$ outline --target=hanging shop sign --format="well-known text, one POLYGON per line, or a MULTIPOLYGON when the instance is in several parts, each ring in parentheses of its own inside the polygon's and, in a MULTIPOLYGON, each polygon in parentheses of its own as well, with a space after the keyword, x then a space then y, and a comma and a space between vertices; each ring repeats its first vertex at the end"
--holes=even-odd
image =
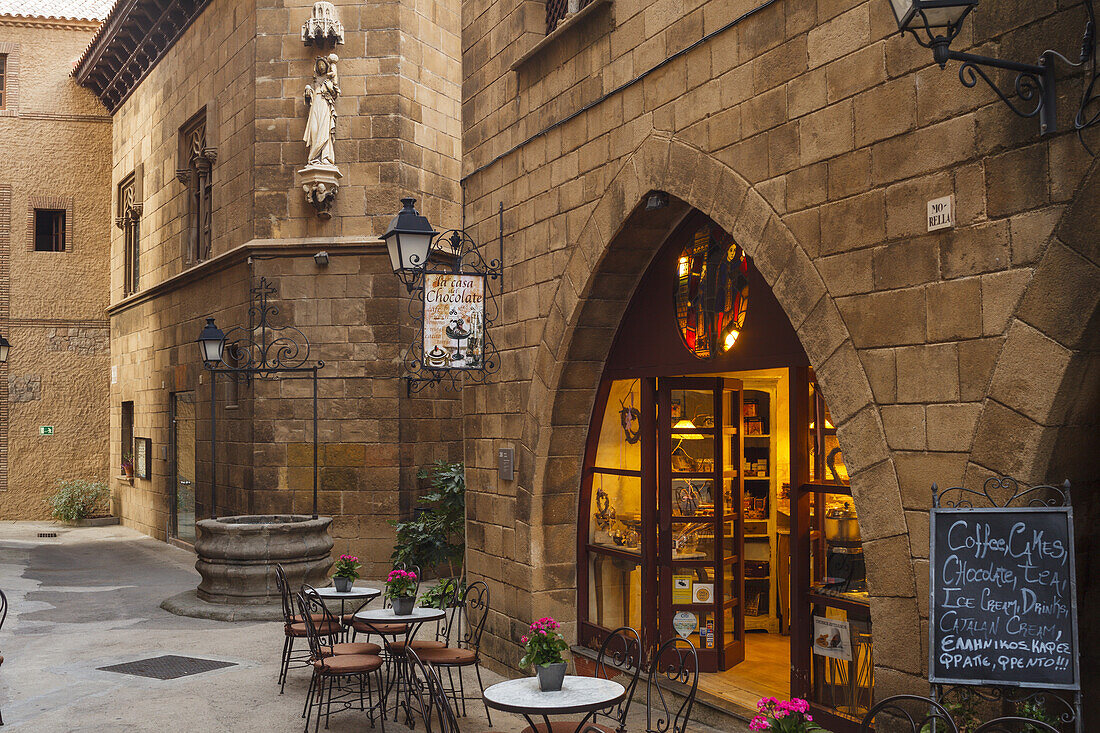
POLYGON ((1080 690, 1073 525, 1068 482, 1063 488, 1044 486, 1021 490, 1012 479, 990 478, 981 492, 957 488, 936 495, 930 517, 930 645, 929 678, 933 684, 998 685, 1080 690), (942 506, 938 496, 954 490, 989 499, 990 507, 974 507, 969 497, 942 506), (1012 494, 1009 500, 999 503, 992 498, 1012 494), (1012 506, 1014 500, 1022 500, 1022 505, 1012 506))
POLYGON ((814 616, 813 645, 813 653, 818 655, 846 661, 853 661, 849 621, 818 616, 814 616))
POLYGON ((485 275, 428 272, 424 277, 423 301, 424 307, 423 350, 426 365, 432 369, 480 369, 484 362, 483 356, 485 319, 485 275))

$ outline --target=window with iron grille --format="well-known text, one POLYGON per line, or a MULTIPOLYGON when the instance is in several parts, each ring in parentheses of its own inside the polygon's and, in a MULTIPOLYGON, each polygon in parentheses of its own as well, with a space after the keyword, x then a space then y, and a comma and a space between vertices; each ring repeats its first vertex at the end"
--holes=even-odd
POLYGON ((123 231, 124 277, 124 294, 128 295, 137 292, 140 288, 140 223, 142 207, 137 191, 136 174, 132 174, 119 184, 118 197, 118 217, 115 224, 123 231))
POLYGON ((547 23, 546 30, 547 34, 551 33, 561 22, 574 14, 578 12, 589 4, 592 0, 546 0, 547 23))
POLYGON ((186 218, 184 260, 185 264, 193 264, 210 258, 212 246, 212 167, 216 159, 216 151, 207 144, 207 122, 205 109, 180 129, 180 161, 186 165, 177 170, 177 177, 187 186, 186 218))
POLYGON ((66 211, 62 209, 34 209, 34 251, 51 252, 64 252, 66 248, 66 211))
POLYGON ((7 54, 0 54, 0 109, 5 109, 7 101, 7 54))

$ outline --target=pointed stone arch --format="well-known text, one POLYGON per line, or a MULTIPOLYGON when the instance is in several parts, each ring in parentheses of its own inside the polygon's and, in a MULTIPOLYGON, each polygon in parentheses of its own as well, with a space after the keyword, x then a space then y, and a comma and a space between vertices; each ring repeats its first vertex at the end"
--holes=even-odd
POLYGON ((560 598, 575 587, 575 554, 562 553, 565 527, 548 525, 538 514, 540 507, 562 505, 561 496, 570 498, 574 524, 567 547, 573 547, 584 444, 598 381, 618 324, 662 237, 626 254, 612 245, 632 226, 645 195, 654 190, 666 191, 683 210, 698 209, 728 231, 751 257, 798 333, 832 414, 851 474, 853 497, 860 515, 869 571, 873 617, 906 632, 883 638, 880 657, 901 674, 920 675, 919 615, 912 557, 897 475, 870 385, 845 323, 808 253, 761 193, 733 169, 707 153, 669 135, 654 132, 620 165, 580 231, 553 299, 537 351, 525 416, 523 450, 531 471, 523 476, 532 504, 532 557, 538 588, 560 598))

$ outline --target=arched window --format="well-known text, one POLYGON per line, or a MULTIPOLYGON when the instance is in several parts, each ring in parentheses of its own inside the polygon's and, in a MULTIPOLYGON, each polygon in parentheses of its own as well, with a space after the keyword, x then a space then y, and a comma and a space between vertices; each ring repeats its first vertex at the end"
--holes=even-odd
POLYGON ((700 227, 685 244, 678 261, 675 295, 675 306, 680 333, 685 346, 699 359, 709 359, 730 350, 736 342, 744 325, 748 293, 748 258, 731 237, 716 226, 708 222, 700 227))

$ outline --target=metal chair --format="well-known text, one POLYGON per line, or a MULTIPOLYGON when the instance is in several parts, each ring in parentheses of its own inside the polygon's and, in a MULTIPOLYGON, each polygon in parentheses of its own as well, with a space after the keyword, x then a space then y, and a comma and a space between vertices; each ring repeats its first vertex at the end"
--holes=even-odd
POLYGON ((699 669, 697 650, 689 639, 671 638, 655 648, 650 661, 646 695, 646 733, 683 733, 687 730, 691 711, 697 694, 699 669), (669 688, 672 684, 688 690, 686 694, 678 693, 683 699, 678 706, 669 688))
POLYGON ((610 679, 626 675, 622 682, 627 691, 622 700, 616 705, 593 714, 592 720, 552 721, 548 732, 545 725, 540 725, 535 728, 529 726, 521 733, 573 733, 580 730, 584 733, 623 733, 627 730, 626 723, 629 710, 644 664, 643 647, 639 633, 631 627, 625 626, 611 631, 600 646, 594 677, 610 679), (600 723, 601 718, 608 724, 600 723))
POLYGON ((324 634, 323 629, 332 628, 329 621, 315 622, 315 617, 332 616, 314 589, 297 594, 297 602, 309 645, 313 675, 307 695, 305 709, 305 729, 307 733, 313 708, 317 707, 317 717, 314 723, 314 732, 318 731, 323 709, 327 729, 337 686, 341 691, 340 698, 335 701, 346 709, 353 709, 353 703, 344 696, 353 693, 353 689, 345 686, 358 681, 359 709, 368 712, 372 728, 375 720, 374 710, 377 706, 381 727, 384 732, 384 685, 381 672, 383 661, 379 655, 353 653, 343 654, 334 653, 338 645, 333 643, 332 634, 324 634), (372 676, 377 683, 379 699, 375 704, 372 676), (369 699, 370 705, 364 703, 369 699))
POLYGON ((310 657, 308 651, 295 655, 293 647, 295 638, 304 638, 306 630, 295 610, 291 589, 284 570, 281 564, 276 564, 275 569, 277 586, 280 592, 284 624, 284 643, 282 652, 278 682, 280 686, 280 694, 284 693, 287 674, 292 665, 296 668, 308 666, 310 662, 310 657))
POLYGON ((435 733, 434 720, 439 720, 438 733, 461 733, 457 718, 437 673, 430 665, 425 665, 413 648, 408 651, 408 662, 411 670, 412 688, 415 693, 420 715, 424 721, 427 733, 435 733))
MULTIPOLYGON (((450 684, 449 693, 457 709, 460 699, 462 704, 462 715, 466 716, 466 699, 476 700, 480 698, 466 696, 462 674, 464 668, 473 667, 482 693, 484 689, 480 671, 480 643, 489 611, 489 588, 483 581, 476 581, 466 588, 453 620, 455 645, 442 648, 428 648, 417 651, 419 658, 424 662, 434 667, 447 670, 450 684), (458 678, 457 690, 452 675, 456 671, 458 678)), ((485 705, 487 720, 492 725, 488 706, 485 705)))
POLYGON ((939 733, 959 733, 959 730, 949 711, 942 705, 930 699, 916 695, 898 695, 883 699, 869 709, 860 726, 861 733, 867 733, 886 724, 891 725, 890 730, 902 730, 901 726, 907 723, 913 733, 919 733, 925 730, 935 730, 939 733))

